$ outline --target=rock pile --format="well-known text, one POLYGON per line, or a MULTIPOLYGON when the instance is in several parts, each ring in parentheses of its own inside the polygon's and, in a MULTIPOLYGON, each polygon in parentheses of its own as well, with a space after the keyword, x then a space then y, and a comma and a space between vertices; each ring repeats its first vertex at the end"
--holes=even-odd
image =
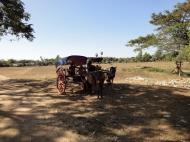
POLYGON ((130 77, 125 79, 126 82, 129 83, 136 84, 147 85, 151 85, 166 86, 179 88, 183 88, 190 89, 190 78, 182 78, 178 79, 166 80, 158 80, 151 78, 147 78, 139 76, 134 76, 136 77, 130 77))

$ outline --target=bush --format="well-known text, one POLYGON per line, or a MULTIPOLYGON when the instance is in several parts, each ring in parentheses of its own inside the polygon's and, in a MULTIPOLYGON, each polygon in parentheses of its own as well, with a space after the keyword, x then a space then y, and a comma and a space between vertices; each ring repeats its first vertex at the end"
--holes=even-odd
POLYGON ((142 57, 142 61, 147 62, 151 61, 152 57, 149 53, 145 53, 142 57))
POLYGON ((183 60, 190 61, 190 46, 185 47, 182 51, 181 56, 181 57, 183 60))
POLYGON ((163 58, 163 54, 161 50, 159 48, 155 53, 153 57, 153 58, 155 61, 158 60, 162 60, 163 58))
POLYGON ((176 60, 176 58, 179 54, 179 52, 174 51, 172 52, 166 53, 163 55, 163 59, 167 61, 172 61, 176 60))

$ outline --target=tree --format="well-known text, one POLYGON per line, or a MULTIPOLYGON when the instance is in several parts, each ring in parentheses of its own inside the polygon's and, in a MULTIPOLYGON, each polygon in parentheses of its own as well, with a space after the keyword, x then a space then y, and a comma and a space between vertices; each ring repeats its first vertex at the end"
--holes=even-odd
POLYGON ((183 60, 190 61, 190 46, 188 46, 184 48, 181 53, 180 56, 183 60))
POLYGON ((189 44, 189 39, 188 35, 190 24, 190 0, 186 0, 188 1, 180 4, 177 4, 173 10, 171 11, 166 10, 165 12, 156 14, 154 12, 152 15, 150 23, 156 26, 157 26, 157 38, 159 42, 158 41, 159 48, 160 46, 163 50, 170 51, 179 51, 187 45, 189 44))
POLYGON ((146 36, 141 36, 135 39, 130 40, 126 46, 133 47, 135 47, 134 51, 139 51, 148 47, 157 45, 157 41, 158 43, 156 36, 154 34, 150 34, 146 36))
POLYGON ((141 49, 136 57, 137 62, 138 61, 142 61, 143 54, 141 49))
POLYGON ((30 14, 26 12, 25 13, 24 3, 20 0, 0 0, 0 36, 13 35, 14 35, 18 38, 25 38, 31 41, 34 39, 32 24, 28 24, 27 22, 28 22, 30 18, 30 14))
POLYGON ((102 52, 101 50, 100 55, 103 56, 103 51, 102 52))
POLYGON ((141 36, 128 42, 127 46, 131 46, 136 48, 134 49, 137 50, 140 48, 146 48, 154 46, 158 48, 160 50, 167 52, 179 52, 188 45, 189 45, 189 40, 190 40, 189 36, 190 22, 190 0, 185 1, 187 2, 181 3, 176 5, 173 10, 169 11, 167 10, 163 12, 161 12, 157 14, 153 13, 151 17, 150 23, 156 26, 156 33, 142 37, 141 36), (136 44, 137 45, 139 46, 137 48, 136 44))
POLYGON ((142 53, 143 49, 147 48, 151 46, 156 46, 158 41, 157 40, 156 36, 153 34, 149 34, 149 35, 142 37, 144 36, 141 36, 135 39, 130 40, 126 46, 131 47, 135 47, 134 51, 137 52, 138 52, 137 58, 136 56, 137 61, 141 61, 142 59, 142 53))
POLYGON ((95 57, 98 57, 98 53, 97 54, 96 52, 95 57))

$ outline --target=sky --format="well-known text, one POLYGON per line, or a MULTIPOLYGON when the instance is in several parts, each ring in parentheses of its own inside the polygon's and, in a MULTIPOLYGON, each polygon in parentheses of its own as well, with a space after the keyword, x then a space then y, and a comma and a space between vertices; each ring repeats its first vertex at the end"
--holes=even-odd
MULTIPOLYGON (((96 53, 100 54, 102 50, 105 57, 131 57, 136 55, 132 47, 127 47, 125 46, 129 40, 151 33, 153 33, 156 27, 150 24, 151 14, 161 12, 172 9, 177 3, 186 1, 184 0, 23 0, 27 12, 31 13, 31 18, 29 22, 33 24, 35 39, 31 42, 24 39, 9 41, 15 37, 2 37, 0 41, 0 59, 40 59, 40 55, 44 58, 55 58, 58 54, 62 57, 73 55, 95 56, 96 53)), ((153 53, 154 49, 149 49, 148 52, 153 53)))

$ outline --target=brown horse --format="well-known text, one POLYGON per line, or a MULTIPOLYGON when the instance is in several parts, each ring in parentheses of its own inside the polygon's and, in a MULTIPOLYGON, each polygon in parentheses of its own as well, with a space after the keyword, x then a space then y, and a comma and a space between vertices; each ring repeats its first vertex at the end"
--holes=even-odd
POLYGON ((88 90, 91 86, 92 91, 95 91, 92 89, 96 89, 97 91, 98 98, 103 98, 102 89, 103 91, 103 86, 106 76, 104 72, 100 70, 96 71, 90 72, 85 75, 85 81, 86 79, 85 86, 85 93, 87 88, 88 90))

